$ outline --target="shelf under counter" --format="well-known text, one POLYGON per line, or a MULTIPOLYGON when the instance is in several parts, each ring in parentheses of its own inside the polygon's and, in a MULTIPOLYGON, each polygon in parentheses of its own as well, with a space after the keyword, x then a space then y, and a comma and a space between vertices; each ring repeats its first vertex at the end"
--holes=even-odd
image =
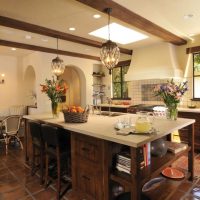
MULTIPOLYGON (((151 164, 147 166, 146 166, 138 171, 141 179, 142 181, 142 185, 150 178, 154 178, 159 175, 162 170, 173 163, 173 162, 179 158, 183 155, 187 154, 191 149, 189 146, 187 149, 180 152, 176 154, 170 153, 172 152, 167 152, 165 156, 161 157, 157 157, 151 156, 151 164)), ((116 169, 114 169, 110 176, 111 180, 118 181, 122 181, 123 179, 124 183, 125 183, 129 185, 131 180, 131 174, 119 171, 116 169)))

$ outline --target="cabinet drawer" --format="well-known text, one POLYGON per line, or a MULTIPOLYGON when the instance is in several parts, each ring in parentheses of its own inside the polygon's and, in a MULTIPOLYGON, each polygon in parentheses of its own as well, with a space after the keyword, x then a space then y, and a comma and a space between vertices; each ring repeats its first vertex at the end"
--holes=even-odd
POLYGON ((86 194, 92 198, 93 198, 96 200, 101 200, 103 199, 103 195, 102 188, 103 187, 102 180, 102 173, 96 169, 95 168, 91 169, 92 168, 86 165, 81 165, 81 166, 77 171, 77 185, 80 191, 84 194, 86 194))
POLYGON ((102 161, 102 150, 101 145, 102 141, 97 139, 86 136, 79 136, 81 137, 76 137, 75 141, 76 149, 76 155, 82 158, 82 159, 86 159, 93 162, 97 163, 101 163, 102 161))

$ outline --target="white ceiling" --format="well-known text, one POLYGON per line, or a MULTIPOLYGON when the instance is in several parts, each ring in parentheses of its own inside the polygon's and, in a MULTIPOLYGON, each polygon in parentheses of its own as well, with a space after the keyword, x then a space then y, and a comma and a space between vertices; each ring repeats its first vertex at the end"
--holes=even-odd
POLYGON ((171 32, 178 36, 186 38, 189 38, 190 33, 191 34, 196 34, 194 35, 200 34, 200 28, 199 24, 200 20, 200 1, 198 0, 113 0, 113 1, 142 16, 150 21, 171 32), (184 19, 184 15, 192 14, 193 16, 192 18, 188 19, 184 19))
MULTIPOLYGON (((101 42, 105 42, 103 40, 90 35, 88 33, 103 26, 107 25, 107 15, 99 12, 74 0, 0 0, 0 15, 12 18, 64 32, 101 42), (98 13, 102 16, 100 19, 95 19, 91 16, 98 13), (76 31, 72 32, 67 29, 70 27, 75 27, 76 31)), ((116 2, 167 30, 177 35, 189 39, 188 35, 192 33, 196 34, 200 34, 200 28, 199 24, 200 20, 200 0, 150 0, 113 0, 116 2), (190 19, 184 19, 184 14, 192 14, 195 16, 190 19)), ((2 39, 52 48, 56 48, 56 39, 27 32, 0 26, 0 39, 2 39), (27 34, 32 36, 31 40, 24 39, 27 34), (48 42, 43 42, 44 37, 48 39, 48 42)), ((99 56, 99 49, 97 48, 87 46, 61 40, 59 40, 59 49, 97 56, 99 56)), ((132 49, 161 41, 159 38, 146 33, 143 29, 141 33, 147 34, 150 38, 138 42, 126 45, 119 45, 122 47, 132 49)), ((138 29, 111 17, 111 22, 116 22, 120 24, 136 30, 138 29)), ((123 38, 123 33, 113 33, 116 34, 121 34, 123 38)), ((5 47, 9 51, 11 48, 5 47)))

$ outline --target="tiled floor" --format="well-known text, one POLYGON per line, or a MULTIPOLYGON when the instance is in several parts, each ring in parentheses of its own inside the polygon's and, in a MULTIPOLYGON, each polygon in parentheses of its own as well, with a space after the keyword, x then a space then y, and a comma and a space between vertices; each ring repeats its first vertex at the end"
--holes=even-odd
MULTIPOLYGON (((39 181, 39 177, 35 176, 31 176, 30 169, 26 168, 23 164, 24 160, 24 156, 23 151, 17 148, 11 147, 7 156, 4 150, 0 145, 0 200, 33 200, 31 199, 38 200, 52 200, 56 199, 55 196, 55 189, 52 185, 46 189, 42 186, 41 186, 39 181)), ((196 178, 193 182, 186 181, 182 183, 175 193, 169 200, 200 200, 200 179, 196 178)), ((61 199, 67 199, 65 196, 61 199)))
MULTIPOLYGON (((30 169, 26 168, 23 164, 24 160, 24 155, 22 150, 18 148, 10 147, 8 155, 5 155, 5 153, 4 149, 0 146, 0 200, 30 200, 34 199, 35 200, 52 200, 56 199, 55 187, 51 186, 46 189, 42 186, 40 184, 39 178, 37 175, 31 176, 30 169)), ((68 198, 64 197, 61 199, 67 199, 68 198)))

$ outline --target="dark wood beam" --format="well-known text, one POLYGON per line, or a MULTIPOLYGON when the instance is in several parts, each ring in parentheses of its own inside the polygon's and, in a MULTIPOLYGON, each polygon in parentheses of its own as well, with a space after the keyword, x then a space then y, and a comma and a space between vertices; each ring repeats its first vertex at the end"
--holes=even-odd
POLYGON ((106 8, 112 8, 111 16, 136 27, 151 34, 163 39, 164 40, 173 44, 178 45, 182 45, 187 43, 187 41, 162 28, 148 20, 137 14, 116 3, 111 0, 75 0, 96 9, 104 13, 106 8))
POLYGON ((82 58, 94 60, 100 61, 100 58, 98 57, 84 54, 72 52, 68 51, 60 50, 44 47, 38 46, 27 44, 15 42, 3 40, 0 40, 0 45, 3 46, 13 47, 23 49, 37 51, 43 52, 56 54, 69 56, 82 58))
POLYGON ((118 62, 119 63, 115 66, 118 67, 130 66, 131 60, 124 60, 126 61, 122 61, 118 62))
MULTIPOLYGON (((55 30, 29 23, 17 20, 2 16, 0 16, 0 25, 7 27, 13 28, 38 34, 60 39, 73 42, 90 46, 94 47, 101 48, 102 43, 96 41, 81 37, 70 34, 63 32, 55 30)), ((123 48, 120 48, 120 52, 125 54, 132 55, 132 50, 127 49, 123 48)))
POLYGON ((196 46, 194 47, 186 48, 186 53, 188 54, 193 53, 200 52, 200 46, 196 46))

